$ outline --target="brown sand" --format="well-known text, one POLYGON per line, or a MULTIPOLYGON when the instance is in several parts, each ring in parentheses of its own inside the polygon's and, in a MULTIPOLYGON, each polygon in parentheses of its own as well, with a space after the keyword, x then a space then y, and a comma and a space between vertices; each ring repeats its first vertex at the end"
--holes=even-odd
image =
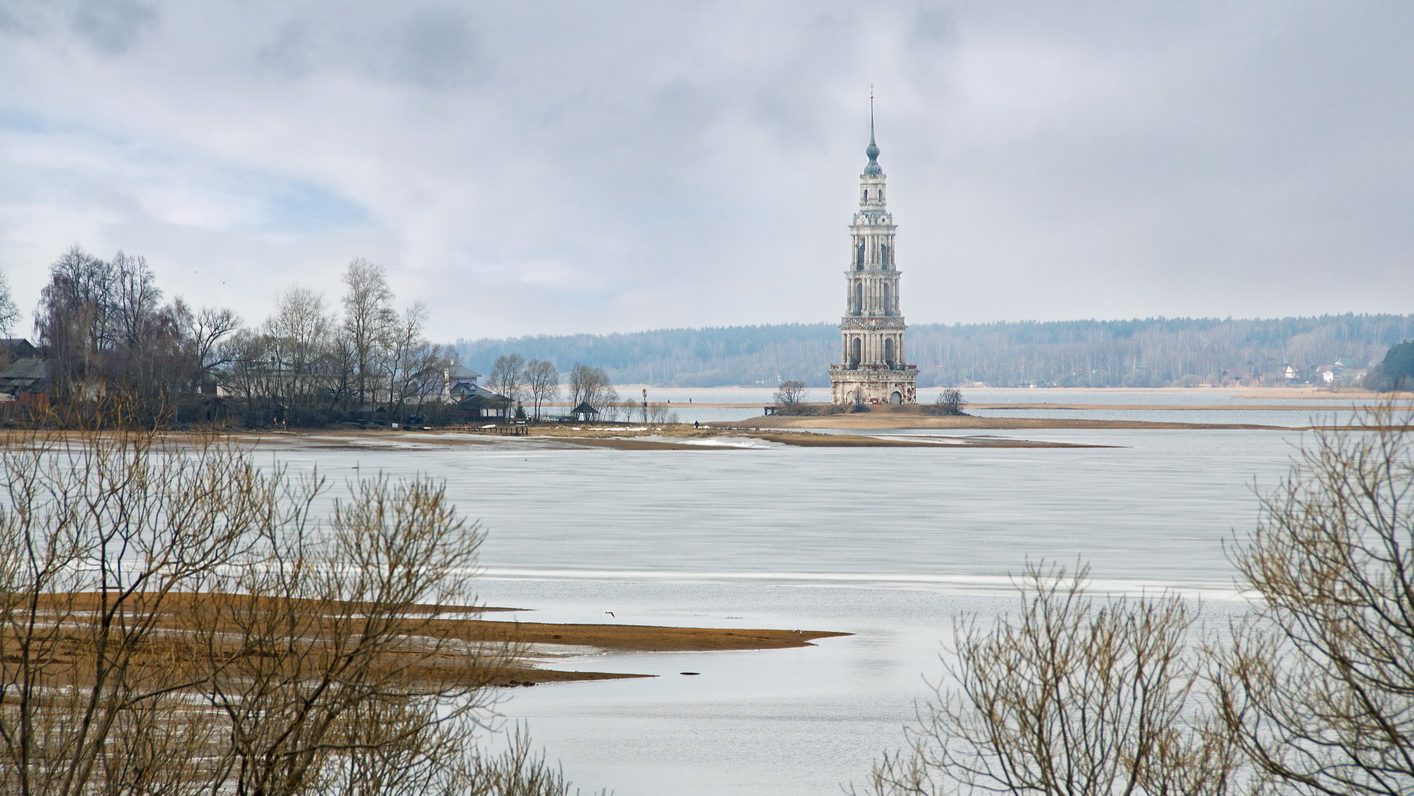
MULTIPOLYGON (((494 685, 530 685, 539 683, 649 676, 642 674, 548 669, 530 659, 537 655, 553 657, 556 646, 571 654, 582 650, 656 652, 759 650, 812 646, 813 640, 850 634, 824 631, 683 627, 606 624, 553 624, 469 618, 468 614, 514 611, 518 609, 455 606, 418 606, 409 613, 406 632, 411 634, 404 649, 383 664, 414 683, 472 676, 494 685), (468 672, 464 656, 445 653, 428 658, 418 640, 452 640, 497 648, 509 645, 524 652, 494 672, 468 672)), ((171 593, 163 596, 154 624, 168 633, 188 631, 202 603, 219 599, 224 625, 216 630, 232 630, 231 618, 254 608, 249 597, 226 594, 206 595, 171 593)), ((39 602, 40 616, 66 615, 65 627, 94 618, 102 604, 99 594, 44 595, 39 602)), ((305 601, 299 606, 308 620, 315 611, 326 617, 361 609, 361 605, 305 601)), ((79 633, 73 636, 49 662, 64 666, 83 654, 84 645, 79 633)), ((6 636, 0 653, 10 658, 20 653, 12 636, 6 636)), ((129 604, 131 610, 139 610, 147 595, 137 594, 129 604)))

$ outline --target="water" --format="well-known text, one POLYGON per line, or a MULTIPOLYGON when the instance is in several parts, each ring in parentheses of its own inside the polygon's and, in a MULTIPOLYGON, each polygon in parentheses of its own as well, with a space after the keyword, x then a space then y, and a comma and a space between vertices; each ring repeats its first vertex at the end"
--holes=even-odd
POLYGON ((1015 604, 1008 579, 1029 561, 1089 562, 1098 588, 1129 591, 1173 588, 1205 599, 1206 611, 1218 618, 1243 610, 1223 545, 1253 527, 1258 515, 1257 493, 1269 490, 1286 471, 1300 433, 1285 431, 1027 431, 1004 436, 1112 447, 1060 449, 915 448, 876 449, 765 448, 661 451, 550 448, 531 440, 504 440, 493 446, 289 452, 282 457, 297 470, 317 465, 325 474, 427 474, 447 481, 449 495, 486 529, 480 597, 487 603, 533 609, 527 620, 821 629, 854 633, 804 649, 732 653, 616 654, 556 661, 555 666, 659 675, 655 679, 545 686, 517 690, 503 708, 507 720, 522 721, 578 784, 621 794, 837 794, 839 782, 863 780, 876 753, 903 743, 902 729, 943 671, 937 657, 959 616, 998 617, 1015 604))

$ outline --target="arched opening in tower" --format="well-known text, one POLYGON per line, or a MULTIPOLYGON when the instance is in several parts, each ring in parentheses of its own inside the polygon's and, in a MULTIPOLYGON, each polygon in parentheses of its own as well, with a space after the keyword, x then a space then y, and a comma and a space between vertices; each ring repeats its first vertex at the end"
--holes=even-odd
POLYGON ((891 369, 896 368, 896 351, 894 339, 891 337, 885 338, 884 345, 884 356, 887 366, 891 369))
POLYGON ((863 286, 861 281, 854 284, 854 290, 852 314, 858 316, 862 314, 864 302, 863 297, 863 286))
POLYGON ((859 336, 852 339, 850 351, 849 366, 850 369, 857 369, 862 357, 862 344, 859 336))

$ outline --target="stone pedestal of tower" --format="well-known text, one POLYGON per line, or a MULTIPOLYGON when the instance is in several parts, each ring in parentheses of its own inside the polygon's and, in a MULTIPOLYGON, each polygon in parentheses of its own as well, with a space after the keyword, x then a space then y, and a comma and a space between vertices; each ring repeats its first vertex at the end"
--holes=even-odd
POLYGON ((840 324, 842 343, 840 364, 830 366, 833 404, 916 404, 917 367, 905 363, 905 323, 899 309, 899 272, 896 267, 894 241, 896 227, 886 206, 885 177, 877 161, 879 149, 875 144, 871 111, 871 137, 866 152, 870 160, 861 178, 860 208, 851 225, 850 267, 846 272, 846 313, 840 324))

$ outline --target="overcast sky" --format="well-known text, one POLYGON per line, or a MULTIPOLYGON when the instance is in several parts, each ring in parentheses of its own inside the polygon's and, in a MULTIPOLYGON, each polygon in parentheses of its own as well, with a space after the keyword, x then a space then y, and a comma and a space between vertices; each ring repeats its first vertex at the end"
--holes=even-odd
POLYGON ((868 137, 869 86, 875 84, 878 140, 898 231, 902 307, 911 323, 1170 316, 1263 316, 1414 310, 1414 2, 692 2, 443 2, 358 0, 0 0, 0 262, 28 324, 49 264, 75 243, 98 255, 145 254, 167 292, 198 306, 230 306, 257 324, 291 283, 321 289, 337 304, 342 270, 357 255, 386 265, 399 303, 426 302, 433 339, 837 320, 843 309, 849 226, 868 137))

